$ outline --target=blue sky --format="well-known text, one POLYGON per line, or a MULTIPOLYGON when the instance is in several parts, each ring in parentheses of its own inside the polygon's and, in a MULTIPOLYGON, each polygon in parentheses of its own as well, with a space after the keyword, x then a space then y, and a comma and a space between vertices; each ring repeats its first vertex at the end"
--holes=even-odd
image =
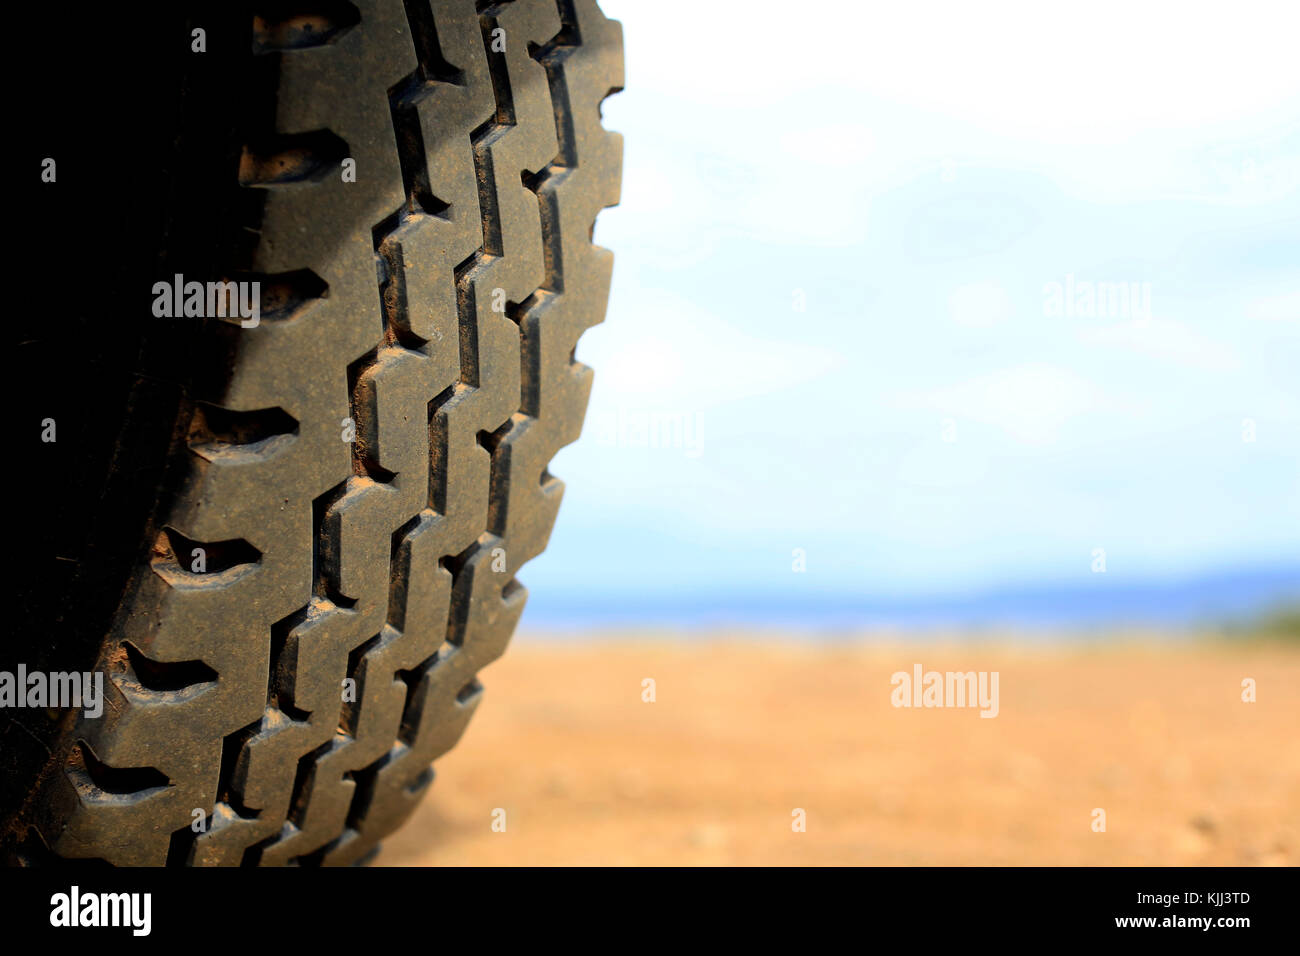
POLYGON ((1015 588, 1090 586, 1096 549, 1104 549, 1108 586, 1300 566, 1300 73, 1294 65, 1295 14, 1285 5, 1237 5, 1201 19, 1177 5, 1040 4, 808 6, 801 18, 774 4, 604 2, 625 27, 628 90, 605 102, 605 124, 625 134, 623 205, 601 215, 595 239, 617 253, 609 316, 578 347, 597 374, 584 436, 551 466, 568 488, 549 551, 520 574, 532 593, 526 623, 589 605, 694 609, 757 595, 794 605, 949 596, 1015 588), (799 548, 807 571, 792 571, 799 548))

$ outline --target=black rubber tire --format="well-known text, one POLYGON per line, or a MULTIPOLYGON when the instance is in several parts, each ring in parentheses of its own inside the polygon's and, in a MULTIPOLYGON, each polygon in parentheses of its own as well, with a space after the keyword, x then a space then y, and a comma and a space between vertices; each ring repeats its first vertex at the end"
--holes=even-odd
POLYGON ((207 43, 240 46, 229 64, 186 79, 177 110, 199 145, 176 136, 154 277, 260 280, 263 318, 253 329, 220 319, 155 321, 125 345, 122 415, 106 400, 105 470, 76 485, 81 511, 105 509, 74 542, 59 542, 60 578, 27 581, 29 665, 55 670, 91 666, 106 673, 104 715, 4 713, 6 800, 1 836, 10 862, 89 858, 117 865, 344 864, 362 860, 409 815, 433 779, 431 763, 456 742, 482 696, 477 672, 503 652, 525 603, 515 572, 545 547, 563 490, 546 465, 580 431, 592 374, 572 357, 579 336, 604 315, 613 256, 590 242, 596 213, 618 199, 622 139, 600 126, 600 102, 622 87, 621 30, 590 1, 319 0, 314 4, 267 3, 227 32, 212 21, 207 43), (83 586, 86 606, 55 615, 49 604, 77 604, 83 586), (203 549, 207 567, 193 571, 194 549, 203 549), (102 620, 90 592, 107 594, 102 620))

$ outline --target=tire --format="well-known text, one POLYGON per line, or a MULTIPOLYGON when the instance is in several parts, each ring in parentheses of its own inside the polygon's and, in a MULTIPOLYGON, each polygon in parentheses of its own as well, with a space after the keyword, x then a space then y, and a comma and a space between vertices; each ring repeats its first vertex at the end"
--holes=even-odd
POLYGON ((208 137, 238 133, 234 148, 178 143, 158 260, 166 281, 181 260, 200 277, 260 282, 261 322, 156 320, 127 349, 134 373, 105 449, 107 475, 74 493, 99 495, 99 507, 52 602, 88 605, 58 618, 71 637, 41 641, 47 625, 28 621, 31 658, 53 670, 79 668, 79 654, 105 675, 103 715, 5 713, 6 772, 20 782, 7 801, 3 835, 10 862, 39 862, 51 857, 126 865, 348 864, 363 861, 408 817, 433 780, 432 762, 456 743, 483 695, 477 673, 503 652, 526 601, 515 572, 545 547, 563 491, 546 466, 557 450, 579 436, 592 376, 573 356, 578 337, 604 315, 613 256, 591 242, 596 213, 618 201, 622 139, 601 127, 601 101, 622 87, 621 29, 588 0, 532 0, 487 4, 466 0, 319 0, 314 7, 270 3, 242 24, 235 74, 214 69, 186 81, 181 129, 208 105, 239 113, 232 123, 207 123, 208 137), (108 620, 94 621, 91 583, 107 595, 108 620), (125 541, 117 561, 104 541, 125 541))

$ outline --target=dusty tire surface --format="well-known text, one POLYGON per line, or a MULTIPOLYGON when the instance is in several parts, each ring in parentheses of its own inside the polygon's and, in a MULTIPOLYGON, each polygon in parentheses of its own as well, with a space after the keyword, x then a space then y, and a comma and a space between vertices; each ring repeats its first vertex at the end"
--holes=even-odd
MULTIPOLYGON (((107 698, 102 716, 62 715, 31 783, 9 810, 4 836, 12 858, 28 863, 40 854, 126 865, 348 864, 363 860, 406 819, 433 781, 432 762, 456 743, 481 698, 480 669, 503 653, 526 601, 515 573, 546 546, 563 489, 546 468, 555 451, 579 437, 592 374, 572 357, 580 334, 604 317, 613 257, 590 240, 597 213, 618 200, 622 139, 601 127, 600 103, 623 86, 621 32, 593 1, 325 0, 254 10, 245 37, 254 117, 219 171, 230 179, 240 250, 197 278, 260 282, 260 324, 206 318, 182 357, 189 367, 169 422, 165 472, 143 528, 133 533, 124 581, 93 655, 107 698)), ((41 735, 12 729, 33 716, 9 714, 5 741, 41 735)))

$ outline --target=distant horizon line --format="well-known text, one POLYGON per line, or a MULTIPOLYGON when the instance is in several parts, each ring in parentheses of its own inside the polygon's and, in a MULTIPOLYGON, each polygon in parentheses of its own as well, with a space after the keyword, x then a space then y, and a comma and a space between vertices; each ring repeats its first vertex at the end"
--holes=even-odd
POLYGON ((1135 579, 1107 573, 1066 581, 1043 581, 940 592, 883 594, 836 588, 779 594, 728 589, 720 592, 647 590, 634 593, 531 592, 524 614, 525 627, 604 627, 623 624, 798 625, 820 628, 866 627, 905 628, 1023 626, 1052 628, 1089 627, 1127 623, 1184 627, 1236 623, 1290 607, 1300 607, 1300 564, 1228 569, 1185 576, 1135 579))

